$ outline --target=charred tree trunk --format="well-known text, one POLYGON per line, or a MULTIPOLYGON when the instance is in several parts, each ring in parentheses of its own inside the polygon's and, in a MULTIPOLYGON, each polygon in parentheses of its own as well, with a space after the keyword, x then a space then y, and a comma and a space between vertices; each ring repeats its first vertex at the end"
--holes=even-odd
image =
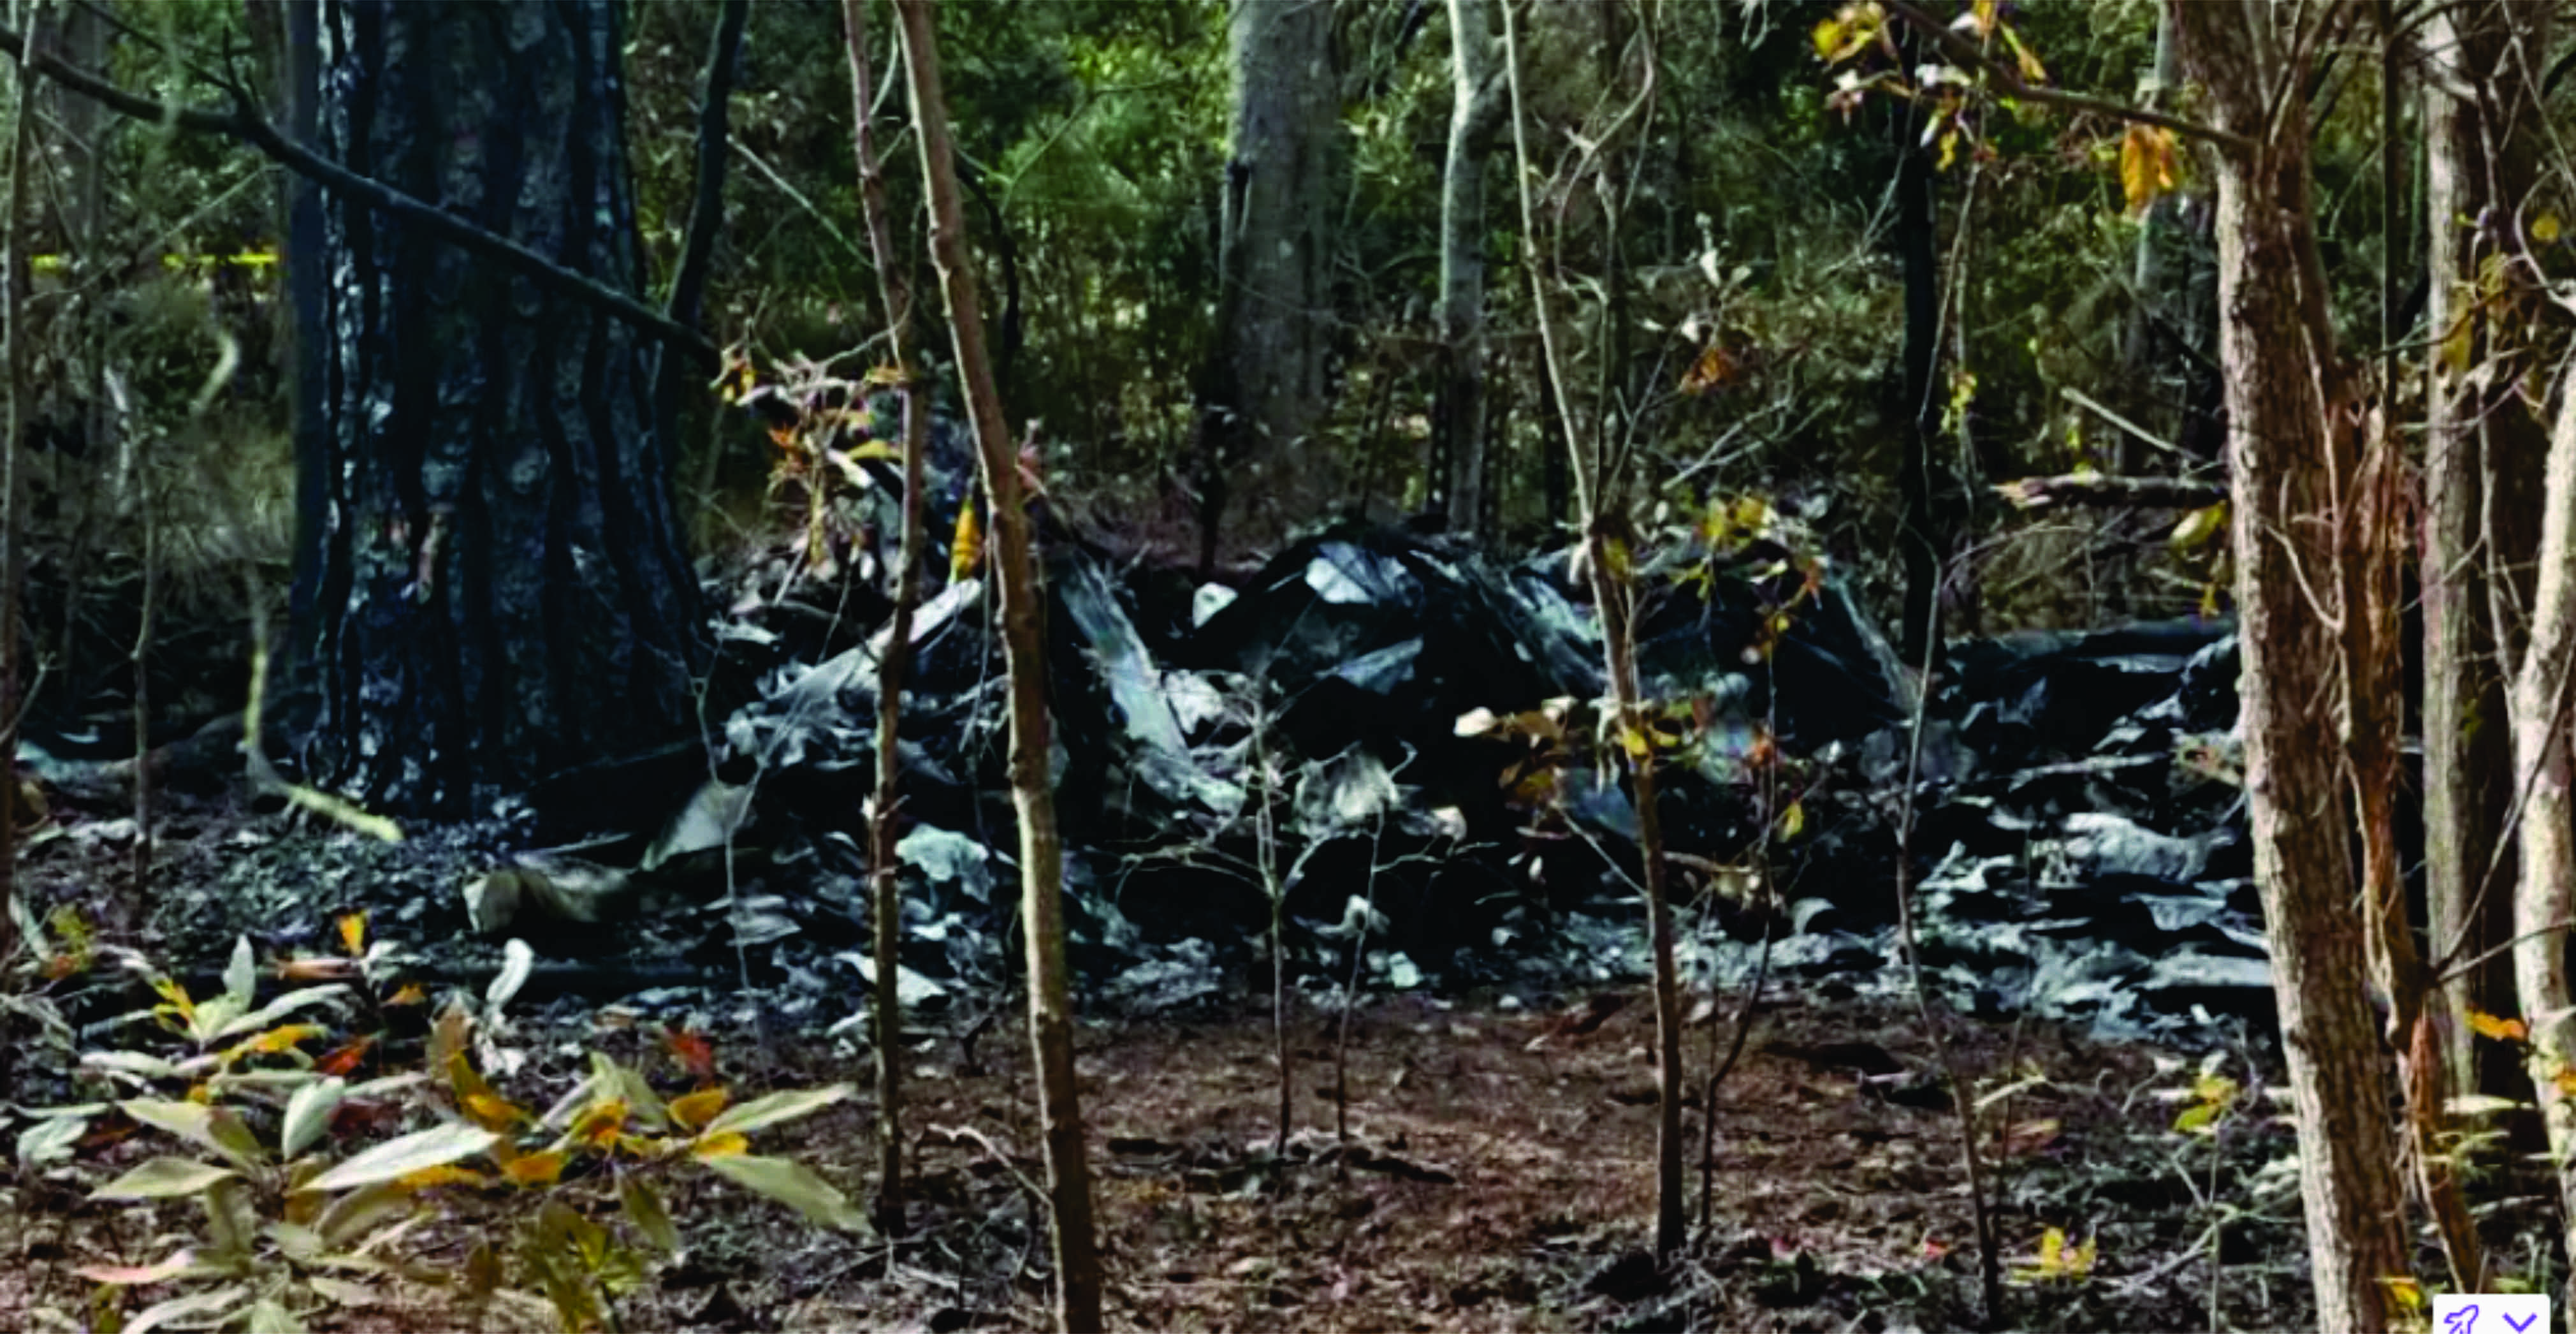
POLYGON ((959 377, 977 445, 980 476, 992 510, 992 564, 997 576, 1010 700, 1010 768, 1019 829, 1031 1033, 1048 1174, 1060 1329, 1070 1334, 1101 1329, 1102 1281, 1074 1054, 1074 1026, 1062 901, 1062 846, 1050 773, 1043 606, 1016 454, 1009 440, 987 355, 973 272, 967 260, 930 0, 896 0, 931 218, 931 242, 950 319, 959 377))
MULTIPOLYGON (((30 271, 23 217, 34 124, 33 80, 22 67, 13 72, 6 191, 0 198, 0 279, 9 299, 0 316, 0 376, 5 376, 5 422, 0 422, 0 548, 0 670, 0 920, 0 961, 15 961, 20 907, 17 897, 19 791, 16 776, 22 696, 28 681, 20 614, 27 546, 22 495, 28 393, 27 359, 30 271)), ((23 911, 35 917, 31 904, 23 911)))
MULTIPOLYGON (((670 443, 652 429, 651 358, 638 331, 519 275, 503 273, 423 230, 331 194, 292 257, 317 371, 300 386, 302 481, 297 643, 305 690, 305 761, 312 777, 393 811, 460 817, 553 772, 679 740, 692 718, 692 675, 704 659, 697 590, 673 507, 670 443)), ((453 0, 323 0, 318 17, 317 141, 328 158, 449 210, 619 292, 640 288, 639 244, 623 135, 620 6, 608 0, 496 6, 453 0)))
POLYGON ((1932 388, 1937 363, 1940 318, 1937 241, 1932 160, 1921 143, 1920 115, 1906 102, 1894 114, 1897 159, 1895 236, 1901 265, 1905 316, 1900 417, 1903 452, 1899 481, 1902 510, 1899 528, 1899 553, 1905 576, 1901 651, 1906 662, 1921 662, 1934 624, 1935 601, 1939 593, 1943 545, 1936 532, 1932 454, 1940 419, 1932 388))
POLYGON ((2242 698, 2246 788, 2294 1111, 2310 1254, 2321 1327, 2340 1331, 2384 1328, 2392 1315, 2386 1281, 2410 1275, 2408 1242, 2374 1017, 2360 980, 2366 975, 2365 923, 2356 903, 2349 820, 2333 748, 2317 744, 2340 647, 2309 590, 2331 587, 2340 564, 2333 480, 2357 475, 2351 380, 2339 361, 2313 231, 2304 115, 2272 116, 2271 110, 2304 76, 2289 52, 2308 48, 2277 28, 2287 14, 2255 7, 2167 0, 2187 69, 2207 88, 2219 124, 2251 142, 2220 157, 2218 220, 2232 493, 2232 534, 2243 657, 2242 698))

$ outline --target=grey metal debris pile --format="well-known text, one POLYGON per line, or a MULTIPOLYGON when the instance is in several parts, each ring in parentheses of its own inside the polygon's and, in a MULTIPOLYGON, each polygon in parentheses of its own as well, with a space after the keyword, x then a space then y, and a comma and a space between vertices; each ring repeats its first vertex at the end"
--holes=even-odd
MULTIPOLYGON (((1346 527, 1295 543, 1238 586, 1193 586, 1060 542, 1049 560, 1053 746, 1076 960, 1092 996, 1148 1009, 1210 996, 1260 963, 1276 884, 1295 974, 1310 987, 1590 983, 1635 972, 1634 817, 1620 785, 1577 763, 1541 813, 1509 788, 1516 751, 1459 723, 1601 696, 1599 631, 1558 553, 1512 567, 1406 532, 1346 527)), ((1929 963, 1971 1004, 2166 1029, 2206 1011, 2258 1014, 2267 1000, 2256 909, 2223 762, 2234 711, 2232 642, 2219 627, 2174 623, 2077 636, 2026 635, 1959 646, 1935 698, 1916 842, 1929 963)), ((752 613, 727 628, 731 640, 770 658, 753 701, 722 722, 713 777, 678 816, 602 854, 658 901, 660 911, 540 939, 542 949, 657 951, 703 962, 715 986, 745 982, 794 1014, 845 1015, 863 990, 865 835, 882 625, 810 661, 786 647, 795 618, 752 613)), ((1655 696, 1703 701, 1705 725, 1744 736, 1766 722, 1800 758, 1802 831, 1772 852, 1784 910, 1752 913, 1713 894, 1693 899, 1692 966, 1703 979, 1741 975, 1766 930, 1780 971, 1872 984, 1894 959, 1892 822, 1905 708, 1893 659, 1839 588, 1800 612, 1770 664, 1744 653, 1764 603, 1752 577, 1662 599, 1640 623, 1642 669, 1655 696)), ((933 1007, 998 983, 1014 955, 1015 833, 1005 782, 1002 668, 980 580, 936 581, 918 621, 903 727, 906 994, 933 1007)), ((1663 799, 1675 849, 1714 865, 1742 854, 1765 823, 1739 765, 1681 763, 1663 799)), ((575 883, 602 864, 571 853, 575 883)))

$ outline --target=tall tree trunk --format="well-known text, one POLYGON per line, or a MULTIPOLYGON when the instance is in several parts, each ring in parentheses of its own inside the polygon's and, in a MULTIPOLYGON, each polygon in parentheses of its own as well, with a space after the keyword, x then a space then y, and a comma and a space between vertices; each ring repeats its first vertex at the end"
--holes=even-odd
MULTIPOLYGON (((23 217, 35 121, 33 81, 23 67, 12 70, 6 193, 0 200, 0 282, 9 298, 0 318, 0 392, 5 392, 5 420, 0 420, 0 960, 12 960, 20 943, 17 939, 18 786, 16 776, 22 692, 28 679, 19 614, 27 543, 21 494, 28 391, 27 363, 30 274, 23 217)), ((31 37, 42 23, 28 22, 31 37)))
POLYGON ((1444 170, 1441 227, 1441 377, 1433 406, 1434 455, 1445 467, 1445 509, 1449 530, 1476 540, 1486 535, 1491 509, 1487 490, 1488 440, 1485 383, 1485 243, 1484 175, 1501 101, 1492 42, 1492 0, 1449 0, 1453 45, 1453 105, 1444 170))
POLYGON ((1647 908, 1657 1035, 1657 1175, 1655 1254, 1659 1263, 1669 1264, 1685 1241, 1681 1096, 1685 1084, 1676 927, 1669 892, 1658 803, 1656 755, 1648 723, 1641 710, 1632 616, 1633 586, 1627 569, 1636 545, 1618 479, 1608 475, 1605 449, 1586 450, 1563 396, 1566 381, 1547 295, 1545 270, 1537 260, 1537 232, 1530 192, 1531 163, 1525 127, 1516 20, 1508 0, 1503 15, 1504 65, 1522 235, 1520 253, 1530 278, 1543 375, 1556 394, 1578 515, 1583 525, 1585 561, 1601 627, 1614 717, 1610 735, 1628 767, 1632 800, 1637 816, 1642 886, 1647 908))
MULTIPOLYGON (((1226 365, 1213 379, 1224 427, 1209 442, 1219 453, 1213 470, 1265 497, 1262 510, 1246 514, 1234 548, 1264 543, 1340 497, 1339 473, 1328 450, 1306 447, 1323 404, 1330 334, 1329 207, 1337 171, 1338 111, 1330 0, 1230 0, 1229 31, 1232 101, 1220 278, 1232 289, 1220 304, 1219 356, 1226 365)), ((1201 521, 1213 546, 1225 498, 1216 487, 1201 521)))
POLYGON ((870 245, 886 314, 892 358, 901 376, 904 408, 902 523, 888 642, 878 668, 875 795, 869 812, 872 934, 876 975, 872 1000, 880 1145, 880 1187, 873 1213, 881 1230, 896 1236, 904 1230, 899 961, 901 913, 899 840, 900 768, 899 730, 903 689, 912 657, 911 637, 925 543, 923 488, 930 406, 913 345, 913 304, 902 256, 894 240, 882 166, 874 145, 872 77, 866 47, 865 0, 842 0, 855 122, 854 151, 870 245))
MULTIPOLYGON (((637 330, 520 276, 506 275, 429 233, 333 195, 322 200, 313 244, 292 252, 315 312, 299 332, 320 345, 320 372, 301 385, 302 484, 297 645, 309 692, 306 761, 313 777, 392 810, 445 817, 471 814, 551 773, 681 740, 693 719, 692 676, 705 659, 697 586, 674 513, 670 444, 652 429, 648 355, 637 330)), ((639 246, 624 137, 621 6, 611 0, 497 6, 457 0, 321 0, 317 139, 327 158, 437 204, 618 291, 640 288, 639 246)))
MULTIPOLYGON (((2529 1026, 2529 1066, 2547 1132, 2568 1241, 2576 1242, 2576 1098, 2562 1082, 2576 1067, 2576 987, 2570 987, 2567 923, 2576 915, 2576 797, 2572 797, 2568 690, 2576 667, 2576 374, 2561 372, 2559 414, 2547 454, 2538 564, 2527 641, 2513 646, 2509 627, 2498 627, 2515 671, 2508 691, 2516 767, 2526 786, 2518 831, 2521 882, 2514 900, 2514 963, 2520 1001, 2529 1026)), ((2557 1295, 2576 1330, 2576 1278, 2557 1295)))
POLYGON ((1051 781, 1041 594, 1015 450, 1009 440, 990 369, 972 268, 968 265, 930 0, 896 0, 931 218, 931 242, 950 318, 959 376, 978 450, 981 478, 992 509, 992 564, 997 570, 1010 701, 1010 765, 1019 825, 1031 1030, 1049 1177, 1059 1328, 1069 1332, 1101 1329, 1102 1284, 1074 1056, 1074 1029, 1062 907, 1062 849, 1051 781))
POLYGON ((2272 116, 2275 100, 2302 85, 2301 43, 2274 28, 2282 15, 2254 6, 2167 0, 2186 66, 2207 90, 2218 122, 2253 145, 2221 156, 2218 205, 2223 364, 2226 368, 2236 586, 2244 660, 2240 691, 2250 818, 2299 1142, 2306 1225, 2321 1327, 2334 1331, 2382 1329, 2391 1315, 2384 1282, 2411 1272, 2380 1052, 2364 988, 2366 953, 2335 753, 2316 743, 2340 648, 2309 591, 2330 586, 2340 563, 2333 480, 2353 478, 2359 460, 2350 382, 2338 359, 2313 231, 2304 115, 2272 116))
MULTIPOLYGON (((2504 58, 2518 23, 2528 51, 2545 47, 2545 9, 2534 4, 2475 0, 2430 9, 2421 39, 2431 76, 2423 80, 2428 268, 2427 436, 2421 547, 2425 873, 2434 960, 2494 955, 2447 983, 2451 1013, 2517 1014, 2509 942, 2516 866, 2504 824, 2515 797, 2512 739, 2491 621, 2490 570, 2504 574, 2514 606, 2528 605, 2546 432, 2510 374, 2473 378, 2466 373, 2497 351, 2488 335, 2489 308, 2478 296, 2479 267, 2497 252, 2477 223, 2498 200, 2509 209, 2533 188, 2537 105, 2522 61, 2504 58)), ((2521 1100, 2532 1094, 2512 1051, 2456 1025, 2440 1034, 2453 1087, 2521 1100)))

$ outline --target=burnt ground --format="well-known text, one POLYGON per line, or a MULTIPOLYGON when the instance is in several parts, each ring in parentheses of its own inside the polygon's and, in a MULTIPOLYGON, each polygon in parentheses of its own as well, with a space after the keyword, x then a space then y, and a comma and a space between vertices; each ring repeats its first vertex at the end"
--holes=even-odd
MULTIPOLYGON (((1086 1014, 1080 1053, 1114 1323, 1148 1329, 1927 1330, 1976 1326, 1975 1238, 1951 1113, 1911 1007, 1829 979, 1771 982, 1741 1061, 1718 1090, 1708 1215, 1678 1267, 1660 1276, 1642 1255, 1652 1207, 1651 1011, 1636 985, 1569 994, 1530 989, 1375 998, 1353 1014, 1338 1101, 1334 1025, 1310 1000, 1292 999, 1294 1133, 1284 1156, 1272 1153, 1278 1084, 1264 987, 1243 990, 1184 1015, 1086 1014), (1627 1000, 1590 1032, 1570 1021, 1627 1000)), ((2172 1128, 2203 1054, 2111 1044, 2051 1024, 1952 1022, 1952 1045, 1978 1092, 2013 1329, 2279 1329, 2311 1324, 2289 1132, 2256 1095, 2235 1106, 2216 1142, 2172 1128), (2049 1230, 2093 1246, 2090 1269, 2042 1262, 2049 1230)), ((1043 1178, 1017 1008, 989 992, 921 1022, 907 1053, 916 1209, 901 1239, 830 1233, 703 1177, 684 1177, 672 1203, 688 1248, 620 1298, 620 1330, 1030 1329, 1045 1324, 1046 1248, 1031 1184, 1043 1178)), ((332 916, 365 908, 377 935, 431 948, 421 974, 470 980, 489 948, 452 948, 455 884, 492 864, 491 831, 431 832, 394 847, 245 807, 231 794, 172 797, 148 911, 128 915, 130 855, 110 782, 61 790, 22 881, 40 917, 64 907, 182 973, 216 971, 235 931, 257 930, 264 952, 328 952, 332 916)), ((87 1201, 88 1189, 166 1144, 95 1139, 68 1168, 13 1171, 0 1191, 0 1326, 94 1329, 95 1291, 74 1267, 157 1261, 186 1237, 196 1206, 124 1207, 87 1201)), ((740 1094, 869 1078, 867 1051, 819 1022, 783 1020, 732 997, 681 1022, 712 1042, 723 1081, 740 1094)), ((99 1021, 139 1003, 130 986, 106 969, 44 983, 39 995, 85 1029, 50 1038, 22 1005, 0 1012, 9 1104, 34 1107, 100 1096, 67 1080, 73 1052, 120 1039, 99 1021)), ((542 1107, 577 1079, 587 1047, 652 1065, 654 1019, 562 994, 518 1008, 519 1043, 534 1059, 503 1091, 542 1107)), ((859 1199, 873 1170, 872 1111, 863 1096, 762 1138, 759 1151, 801 1157, 859 1199)), ((378 1308, 317 1316, 313 1328, 420 1331, 458 1328, 462 1315, 425 1287, 378 1308)), ((447 1221, 417 1239, 434 1265, 453 1267, 481 1228, 507 1222, 513 1202, 461 1192, 447 1221)), ((2509 1269, 2514 1237, 2543 1235, 2535 1192, 2487 1182, 2479 1198, 2508 1200, 2487 1223, 2509 1269)), ((2253 1087, 2277 1082, 2266 1054, 2221 1055, 2225 1072, 2253 1087)), ((1730 996, 1691 1035, 1693 1068, 1736 1011, 1730 996)), ((419 1037, 394 1033, 377 1051, 387 1069, 418 1058, 419 1037)), ((1687 1116, 1694 1186, 1700 1177, 1698 1096, 1687 1116)))

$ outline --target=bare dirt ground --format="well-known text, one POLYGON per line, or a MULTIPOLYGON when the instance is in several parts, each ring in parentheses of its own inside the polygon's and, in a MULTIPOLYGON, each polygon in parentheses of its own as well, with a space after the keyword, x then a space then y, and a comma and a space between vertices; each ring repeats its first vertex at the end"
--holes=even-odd
MULTIPOLYGON (((1267 1007, 1243 996, 1187 1017, 1088 1016, 1080 1055, 1114 1324, 1155 1330, 1932 1330, 1977 1326, 1976 1237, 1948 1095, 1911 1008, 1862 1000, 1834 979, 1773 979, 1742 1059, 1719 1089, 1704 1205, 1697 1091, 1687 1114, 1694 1242, 1663 1274, 1639 1250, 1652 1232, 1652 1010, 1638 991, 1386 996, 1355 1012, 1339 1078, 1332 1018, 1297 1000, 1289 1024, 1295 1130, 1276 1153, 1278 1074, 1267 1007)), ((1950 1022, 1952 1044, 1977 1093, 1995 1231, 2009 1275, 2003 1327, 2037 1330, 2287 1329, 2310 1324, 2289 1134, 2257 1090, 2232 1103, 2215 1140, 2174 1130, 2203 1056, 2109 1045, 2043 1024, 1950 1022)), ((920 1028, 907 1049, 913 1210, 901 1237, 829 1232, 703 1177, 673 1195, 684 1255, 633 1279, 616 1301, 617 1330, 1019 1329, 1046 1324, 1047 1265, 1036 1130, 1018 1009, 994 995, 920 1028)), ((157 1261, 191 1234, 197 1207, 101 1204, 85 1192, 159 1147, 141 1135, 96 1137, 69 1169, 17 1170, 0 1184, 0 1328, 107 1329, 113 1306, 75 1267, 157 1261)), ((209 892, 252 860, 347 900, 437 892, 453 868, 403 871, 404 859, 441 855, 434 840, 374 851, 322 831, 277 833, 274 819, 180 802, 156 898, 168 905, 130 933, 161 951, 212 960, 231 898, 209 892)), ((717 1019, 701 1031, 736 1099, 774 1089, 852 1082, 861 1096, 763 1138, 760 1151, 805 1160, 857 1200, 871 1194, 874 1154, 868 1054, 851 1040, 766 1022, 767 1036, 717 1019)), ((594 1048, 688 1087, 646 1022, 567 998, 523 1017, 519 1041, 535 1058, 503 1091, 541 1108, 571 1083, 594 1048)), ((95 836, 39 848, 28 882, 40 905, 95 904, 118 891, 124 852, 95 836)), ((1 1009, 11 1055, 0 1099, 26 1106, 64 1100, 70 1046, 1 1009)), ((313 1329, 427 1332, 467 1325, 436 1288, 401 1288, 390 1306, 315 1314, 313 1329)), ((478 1229, 506 1226, 516 1205, 500 1190, 454 1192, 452 1217, 415 1240, 433 1269, 458 1267, 478 1229)), ((388 1071, 419 1060, 420 1035, 391 1034, 372 1058, 388 1071)), ((2218 1068, 2248 1091, 2267 1083, 2268 1058, 2235 1054, 2218 1068)), ((2537 1225, 2511 1199, 2488 1222, 2500 1247, 2537 1225)), ((175 1291, 165 1285, 123 1297, 128 1314, 175 1291)), ((1691 1035, 1693 1067, 1705 1071, 1707 1027, 1691 1035)))

